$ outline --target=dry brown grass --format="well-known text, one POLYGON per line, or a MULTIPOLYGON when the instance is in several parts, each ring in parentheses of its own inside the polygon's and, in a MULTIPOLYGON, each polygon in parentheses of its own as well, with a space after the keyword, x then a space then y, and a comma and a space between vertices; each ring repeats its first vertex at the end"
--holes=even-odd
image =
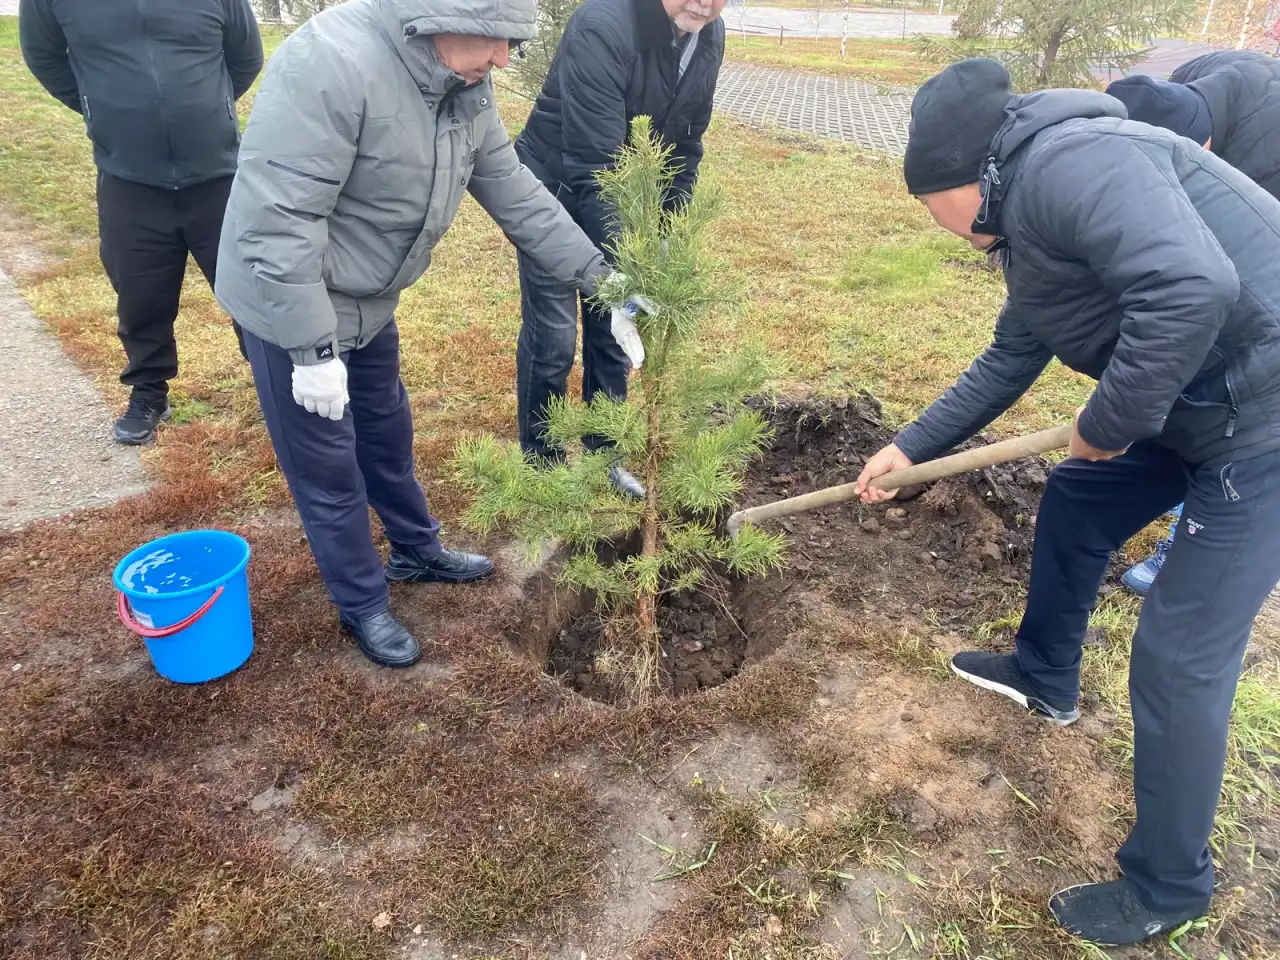
MULTIPOLYGON (((21 958, 373 958, 395 956, 415 925, 529 955, 595 916, 610 855, 596 784, 564 764, 573 753, 591 747, 646 784, 662 784, 664 766, 727 724, 746 724, 788 746, 814 799, 835 787, 854 756, 815 720, 815 687, 838 643, 810 628, 729 685, 701 697, 612 710, 572 698, 502 642, 512 614, 500 586, 396 592, 396 603, 422 637, 432 666, 404 675, 369 669, 340 637, 265 438, 249 378, 224 318, 194 270, 178 326, 184 364, 174 394, 178 417, 147 456, 159 482, 149 495, 71 519, 47 521, 0 540, 0 954, 21 958), (243 670, 212 686, 167 685, 150 673, 134 640, 111 622, 110 568, 127 549, 163 532, 205 524, 238 530, 251 540, 257 650, 243 670), (270 785, 297 785, 295 805, 274 814, 253 814, 247 801, 270 785), (288 825, 311 828, 322 847, 310 861, 279 843, 288 825)), ((709 137, 706 173, 722 182, 730 202, 713 244, 733 291, 704 350, 743 336, 763 338, 779 362, 779 387, 848 393, 857 384, 894 399, 893 414, 904 417, 948 383, 985 341, 1001 290, 961 245, 941 239, 902 189, 895 166, 836 146, 759 133, 718 118, 709 137)), ((930 866, 906 850, 887 795, 818 821, 778 829, 760 804, 671 785, 718 851, 705 867, 681 879, 682 900, 638 950, 643 957, 826 960, 816 928, 842 882, 830 872, 851 866, 902 874, 930 866)), ((513 356, 519 313, 513 254, 475 204, 466 205, 428 277, 405 296, 400 314, 405 379, 413 395, 420 471, 430 481, 459 436, 475 429, 514 433, 513 356)), ((24 294, 109 397, 120 399, 111 293, 95 257, 90 156, 77 118, 39 92, 17 57, 12 19, 0 19, 0 204, 18 213, 62 263, 21 279, 24 294)), ((1004 923, 985 880, 982 895, 900 896, 903 914, 943 947, 954 923, 978 951, 1004 923)), ((1080 381, 1058 369, 1002 422, 1004 432, 1043 426, 1065 415, 1085 393, 1080 381)), ((457 516, 459 492, 434 482, 432 502, 444 518, 457 516)), ((503 103, 513 127, 525 105, 503 103)))

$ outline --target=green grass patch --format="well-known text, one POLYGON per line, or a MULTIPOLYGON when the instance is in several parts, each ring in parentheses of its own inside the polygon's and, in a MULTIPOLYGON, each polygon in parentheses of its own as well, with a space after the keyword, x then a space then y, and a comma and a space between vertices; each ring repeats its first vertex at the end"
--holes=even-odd
POLYGON ((727 30, 725 56, 728 60, 863 80, 870 83, 898 87, 916 87, 938 71, 938 67, 919 61, 910 41, 857 38, 848 39, 842 58, 839 38, 805 36, 785 33, 780 45, 777 36, 743 36, 734 30, 736 21, 730 12, 726 18, 727 30))

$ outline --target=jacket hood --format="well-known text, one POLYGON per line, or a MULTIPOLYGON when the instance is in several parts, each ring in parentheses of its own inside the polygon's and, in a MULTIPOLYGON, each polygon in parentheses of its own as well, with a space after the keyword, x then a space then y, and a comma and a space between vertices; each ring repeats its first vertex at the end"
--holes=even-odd
POLYGON ((1096 91, 1055 89, 1012 97, 1006 108, 1006 119, 992 142, 991 157, 982 176, 981 187, 984 202, 974 223, 974 233, 1003 236, 1001 215, 1005 191, 1012 175, 1010 163, 1021 148, 1046 129, 1071 119, 1095 119, 1109 117, 1127 119, 1127 112, 1123 103, 1115 98, 1096 91))
POLYGON ((1056 89, 1037 92, 1012 98, 1006 109, 1007 119, 994 139, 992 155, 998 164, 1007 159, 1044 129, 1072 119, 1094 119, 1106 117, 1127 118, 1126 106, 1115 98, 1096 91, 1065 89, 1056 89))
POLYGON ((445 33, 481 36, 516 41, 531 40, 536 34, 537 7, 535 0, 378 0, 391 21, 398 25, 401 36, 424 37, 445 33))
POLYGON ((384 30, 399 56, 421 90, 437 99, 466 84, 463 78, 439 61, 432 38, 438 34, 449 33, 505 39, 510 41, 530 39, 535 33, 536 6, 533 0, 374 0, 380 10, 384 30))

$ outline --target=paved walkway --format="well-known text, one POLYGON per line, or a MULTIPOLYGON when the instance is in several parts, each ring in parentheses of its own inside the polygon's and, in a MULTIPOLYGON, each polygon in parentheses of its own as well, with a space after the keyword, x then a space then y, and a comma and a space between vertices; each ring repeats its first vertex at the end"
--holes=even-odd
POLYGON ((29 521, 85 507, 101 506, 147 489, 148 478, 136 448, 122 448, 110 439, 113 415, 101 397, 30 308, 4 272, 0 270, 0 318, 5 330, 5 373, 0 382, 0 530, 18 527, 29 521))
POLYGON ((763 126, 774 126, 799 132, 853 143, 865 149, 901 156, 905 151, 911 91, 894 88, 881 88, 859 81, 727 61, 722 68, 716 91, 716 108, 746 122, 763 126))
MULTIPOLYGON (((901 157, 905 150, 912 90, 880 86, 856 80, 761 66, 725 60, 717 86, 716 108, 746 122, 849 142, 866 149, 901 157)), ((1165 78, 1179 65, 1213 49, 1202 44, 1179 41, 1157 41, 1148 57, 1126 72, 1165 78)), ((725 17, 732 28, 734 12, 728 9, 725 17)), ((864 19, 887 16, 882 14, 861 14, 864 19)), ((753 17, 769 8, 747 11, 753 17)), ((1114 79, 1125 73, 1113 71, 1114 79)))

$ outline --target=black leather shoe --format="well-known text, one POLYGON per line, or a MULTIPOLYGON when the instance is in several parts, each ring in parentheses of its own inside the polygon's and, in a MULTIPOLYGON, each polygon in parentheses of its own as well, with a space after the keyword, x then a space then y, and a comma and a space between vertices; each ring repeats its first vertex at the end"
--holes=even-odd
POLYGON ((418 642, 389 609, 364 618, 351 618, 344 614, 339 615, 343 630, 354 636, 361 651, 367 658, 378 665, 393 668, 405 668, 413 665, 420 659, 421 651, 418 642))
POLYGON ((638 500, 645 500, 646 492, 644 485, 630 472, 619 466, 614 466, 609 473, 609 482, 621 494, 631 499, 638 500))
POLYGON ((435 556, 425 556, 413 548, 393 546, 386 570, 387 579, 394 582, 424 583, 428 582, 465 583, 482 579, 492 575, 494 568, 492 562, 485 556, 442 548, 435 556))
POLYGON ((126 445, 144 445, 154 438, 158 424, 172 416, 172 411, 165 397, 151 398, 134 395, 130 400, 127 410, 115 423, 113 432, 116 442, 126 445))

